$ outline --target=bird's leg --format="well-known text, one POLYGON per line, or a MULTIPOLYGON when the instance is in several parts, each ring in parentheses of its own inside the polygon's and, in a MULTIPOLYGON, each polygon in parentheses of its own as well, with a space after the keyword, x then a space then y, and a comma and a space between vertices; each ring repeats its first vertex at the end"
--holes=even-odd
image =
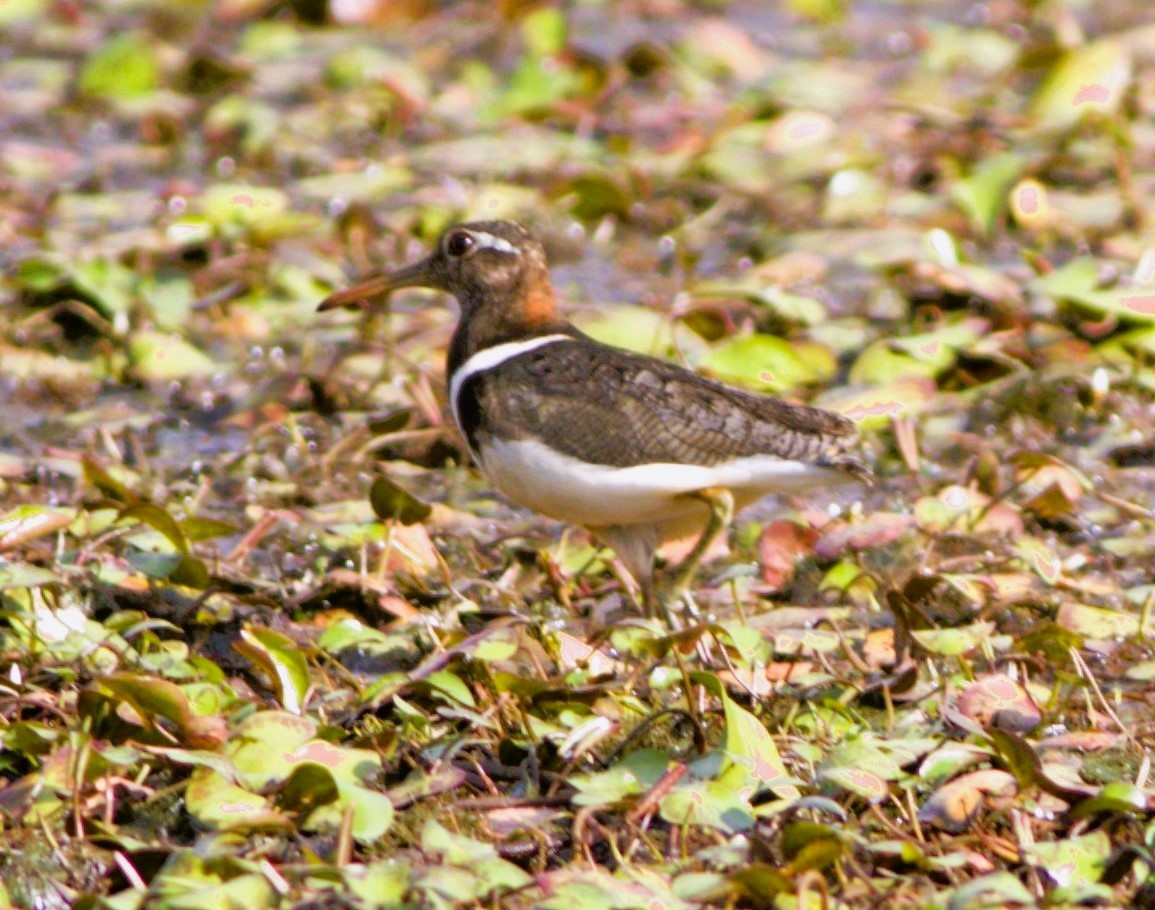
POLYGON ((595 529, 596 536, 616 553, 618 560, 626 569, 640 589, 640 605, 647 616, 654 617, 660 602, 655 593, 653 561, 658 539, 655 529, 649 526, 614 526, 595 529))
POLYGON ((730 524, 734 510, 734 499, 730 490, 723 488, 708 488, 689 495, 704 501, 710 510, 709 520, 701 535, 691 551, 678 567, 672 578, 669 594, 669 600, 679 598, 684 599, 690 613, 696 613, 696 605, 689 599, 688 590, 701 561, 716 538, 730 524))
POLYGON ((642 578, 637 579, 640 590, 641 605, 646 616, 652 618, 656 616, 661 602, 657 597, 654 582, 652 567, 642 578))

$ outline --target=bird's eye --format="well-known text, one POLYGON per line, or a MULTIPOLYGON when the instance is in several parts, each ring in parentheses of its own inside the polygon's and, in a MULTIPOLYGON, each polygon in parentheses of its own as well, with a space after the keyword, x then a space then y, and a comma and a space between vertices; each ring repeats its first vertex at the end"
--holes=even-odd
POLYGON ((464 231, 459 231, 449 236, 446 241, 445 247, 446 251, 450 256, 457 257, 461 257, 467 254, 474 246, 475 242, 473 237, 468 233, 464 231))

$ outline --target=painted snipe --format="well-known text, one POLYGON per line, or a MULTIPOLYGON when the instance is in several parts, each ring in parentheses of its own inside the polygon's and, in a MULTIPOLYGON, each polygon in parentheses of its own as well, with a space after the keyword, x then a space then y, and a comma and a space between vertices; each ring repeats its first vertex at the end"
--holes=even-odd
POLYGON ((662 542, 698 533, 696 544, 673 574, 666 604, 686 590, 711 542, 727 527, 735 511, 768 494, 794 494, 848 479, 869 482, 870 472, 857 452, 858 434, 852 421, 834 413, 728 387, 670 363, 605 345, 586 336, 559 313, 542 245, 526 229, 510 221, 485 221, 448 228, 430 257, 393 272, 373 276, 322 301, 321 310, 367 302, 399 288, 428 287, 451 293, 462 310, 448 353, 449 398, 454 420, 488 479, 514 503, 586 528, 613 549, 640 586, 644 605, 651 613, 657 604, 653 556, 662 542))

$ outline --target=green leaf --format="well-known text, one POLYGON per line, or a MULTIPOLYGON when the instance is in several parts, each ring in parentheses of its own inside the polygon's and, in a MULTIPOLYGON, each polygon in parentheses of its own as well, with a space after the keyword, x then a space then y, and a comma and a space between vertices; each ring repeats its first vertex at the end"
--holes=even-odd
MULTIPOLYGON (((368 844, 373 843, 386 833, 392 825, 394 814, 393 802, 384 794, 360 785, 317 766, 301 765, 300 769, 306 772, 303 781, 295 786, 307 793, 311 786, 310 781, 320 780, 326 777, 332 783, 334 797, 310 812, 304 826, 308 830, 338 830, 347 807, 353 806, 352 834, 359 843, 368 844)), ((295 770, 287 785, 291 784, 299 771, 295 770)))
MULTIPOLYGON (((800 796, 799 790, 790 782, 792 778, 783 761, 773 738, 759 719, 732 700, 719 683, 716 688, 723 704, 725 723, 724 752, 733 765, 733 771, 726 772, 728 777, 745 778, 759 785, 767 785, 781 799, 794 799, 800 796)), ((708 674, 695 674, 696 680, 708 674)))
POLYGON ((701 369, 723 381, 761 390, 784 391, 829 379, 835 374, 837 366, 833 353, 818 343, 803 341, 792 341, 766 334, 755 334, 725 342, 713 350, 700 364, 701 369))
POLYGON ((754 863, 731 873, 730 880, 739 890, 740 894, 749 899, 752 906, 767 908, 777 906, 775 899, 781 892, 789 892, 794 890, 794 884, 780 869, 765 863, 754 863))
POLYGON ((499 857, 494 846, 451 832, 431 817, 426 822, 421 833, 421 844, 424 851, 440 855, 446 864, 465 867, 479 879, 480 889, 474 896, 477 900, 493 892, 498 893, 525 887, 533 880, 526 872, 499 857))
MULTIPOLYGON (((30 20, 42 16, 48 5, 48 0, 8 0, 0 5, 0 26, 6 26, 26 20, 30 20)), ((0 890, 0 897, 4 892, 0 890)))
POLYGON ((61 577, 51 570, 27 564, 0 562, 0 591, 21 588, 30 588, 57 583, 61 581, 61 577))
POLYGON ((197 542, 240 533, 241 529, 231 523, 214 519, 195 517, 185 519, 180 523, 180 527, 189 542, 197 542))
POLYGON ((246 719, 223 750, 232 760, 246 786, 259 792, 284 780, 290 773, 294 763, 292 757, 299 748, 315 738, 316 726, 311 720, 282 711, 260 711, 246 719))
POLYGON ((767 282, 754 273, 736 281, 716 280, 700 282, 693 287, 692 292, 694 299, 741 298, 766 308, 782 321, 803 326, 813 326, 824 322, 827 317, 826 307, 817 299, 782 289, 767 282))
POLYGON ((1051 841, 1041 841, 1024 844, 1022 848, 1026 859, 1057 885, 1064 887, 1097 883, 1112 849, 1111 839, 1105 830, 1100 830, 1076 837, 1051 841))
POLYGON ((574 200, 571 210, 574 216, 583 221, 596 221, 609 215, 624 218, 628 217, 629 210, 635 198, 613 175, 594 172, 585 172, 575 177, 560 188, 559 194, 564 198, 572 196, 574 200))
POLYGON ((299 53, 304 37, 299 29, 288 20, 261 20, 255 22, 244 30, 239 49, 242 55, 266 59, 288 59, 299 53))
POLYGON ((670 824, 711 827, 732 834, 750 830, 756 824, 750 797, 753 790, 750 778, 744 771, 736 772, 737 765, 730 765, 730 770, 713 779, 701 779, 692 772, 688 779, 681 781, 660 800, 659 809, 661 817, 670 824))
POLYGON ((951 198, 967 215, 973 230, 983 236, 990 236, 998 217, 1006 209, 1008 193, 1027 168, 1028 162, 1024 155, 1013 152, 1005 152, 983 159, 968 177, 958 180, 950 189, 951 198))
POLYGON ((183 732, 190 727, 193 715, 185 693, 175 684, 159 678, 125 673, 119 673, 99 678, 98 685, 113 697, 127 703, 149 729, 154 727, 156 718, 166 719, 183 732))
POLYGON ((200 201, 205 217, 215 224, 222 226, 236 225, 253 226, 277 217, 287 212, 289 207, 288 195, 282 190, 272 187, 243 184, 217 184, 207 189, 202 195, 200 201))
POLYGON ((112 318, 126 316, 137 296, 137 288, 140 281, 138 274, 114 260, 103 258, 96 258, 92 260, 76 263, 70 281, 78 290, 95 300, 103 315, 112 318))
POLYGON ((382 199, 409 187, 413 182, 413 175, 406 168, 378 165, 358 171, 324 174, 298 181, 295 186, 297 193, 314 199, 327 200, 338 197, 352 201, 371 202, 382 199))
POLYGON ((594 807, 609 807, 646 792, 659 782, 670 763, 670 757, 664 752, 653 749, 642 749, 630 754, 605 771, 576 774, 569 780, 579 791, 573 800, 575 805, 594 807))
POLYGON ((903 378, 855 388, 841 388, 817 397, 813 403, 817 406, 836 411, 856 421, 862 430, 876 429, 889 425, 894 418, 918 414, 937 398, 937 386, 933 378, 922 376, 908 376, 903 378))
POLYGON ((350 892, 359 902, 357 906, 384 910, 405 905, 404 898, 410 887, 410 867, 407 861, 395 857, 365 865, 347 864, 341 868, 343 879, 350 892))
POLYGON ((1145 815, 1150 813, 1155 806, 1155 801, 1144 790, 1128 781, 1114 781, 1105 785, 1100 792, 1093 797, 1081 801, 1074 806, 1071 814, 1073 819, 1084 819, 1100 814, 1125 815, 1145 815))
POLYGON ((1116 610, 1075 603, 1065 603, 1060 606, 1056 619, 1057 624, 1067 631, 1086 639, 1114 640, 1137 635, 1140 628, 1138 615, 1116 610))
POLYGON ((311 686, 307 662, 304 656, 294 643, 284 635, 265 628, 251 627, 241 630, 240 641, 234 642, 233 647, 259 667, 270 680, 281 704, 286 710, 294 714, 301 714, 311 686))
POLYGON ((559 54, 564 50, 567 38, 567 25, 563 10, 548 7, 534 10, 522 20, 521 30, 530 56, 541 57, 559 54))
POLYGON ((990 329, 987 320, 966 318, 931 332, 917 334, 891 340, 894 348, 904 352, 916 360, 932 365, 938 375, 956 364, 958 353, 967 351, 990 329))
POLYGON ((1098 317, 1111 316, 1131 322, 1155 323, 1155 292, 1149 289, 1126 286, 1100 289, 1100 266, 1098 260, 1091 257, 1077 257, 1052 272, 1035 278, 1031 283, 1031 290, 1090 311, 1098 317))
POLYGON ((915 357, 905 351, 895 348, 889 339, 879 339, 866 347, 859 355, 850 369, 848 379, 853 383, 865 383, 875 385, 887 385, 900 381, 920 378, 933 379, 939 372, 938 366, 933 362, 915 357))
POLYGON ((783 850, 791 860, 786 868, 794 875, 810 870, 822 871, 833 865, 849 853, 851 849, 838 830, 826 825, 808 822, 797 822, 788 826, 783 833, 783 850))
POLYGON ((948 657, 959 656, 973 651, 990 638, 996 629, 993 622, 981 621, 970 625, 954 628, 930 630, 912 630, 910 634, 921 648, 932 653, 948 657))
POLYGON ((62 285, 68 278, 66 263, 49 255, 41 254, 25 258, 19 261, 10 277, 12 281, 17 287, 37 293, 46 293, 62 285))
POLYGON ((344 782, 362 784, 372 781, 380 774, 382 767, 381 757, 373 750, 353 748, 339 745, 320 739, 314 739, 298 745, 292 752, 284 756, 287 766, 293 767, 302 762, 309 762, 323 766, 330 771, 338 784, 344 782))
POLYGON ((231 782, 209 767, 197 767, 191 774, 184 793, 185 806, 192 817, 202 825, 227 830, 248 830, 279 829, 286 832, 294 831, 294 827, 289 817, 271 807, 264 796, 231 782))
POLYGON ((180 585, 198 590, 203 590, 209 587, 212 579, 204 562, 190 555, 185 554, 176 568, 167 579, 174 584, 180 585))
POLYGON ((1111 38, 1104 38, 1069 50, 1063 55, 1039 88, 1030 106, 1029 115, 1037 125, 1049 129, 1066 129, 1088 115, 1112 116, 1117 113, 1133 76, 1133 64, 1128 46, 1122 41, 1111 38))
POLYGON ((231 783, 237 783, 238 773, 232 761, 221 753, 205 750, 155 746, 146 748, 149 754, 159 756, 177 764, 211 769, 225 781, 231 783))
POLYGON ((105 496, 120 503, 130 503, 135 502, 137 498, 124 484, 96 462, 85 456, 81 461, 83 476, 86 484, 95 488, 105 496))
POLYGON ((973 879, 955 890, 937 895, 939 906, 954 908, 973 908, 1003 906, 1037 907, 1037 901, 1031 891, 1010 871, 1001 871, 973 879))
POLYGON ((427 685, 446 696, 454 702, 473 708, 477 706, 472 692, 459 676, 447 670, 445 671, 437 671, 428 675, 424 681, 427 685))
POLYGON ((430 515, 432 510, 429 505, 421 501, 386 477, 382 476, 375 479, 370 491, 370 500, 374 513, 383 521, 396 520, 405 525, 411 525, 424 520, 430 515))
POLYGON ((190 377, 209 375, 218 370, 218 365, 200 350, 178 336, 150 330, 143 330, 131 333, 128 340, 128 351, 135 373, 145 381, 160 382, 186 379, 190 377))
MULTIPOLYGON (((278 803, 282 808, 302 816, 307 816, 319 807, 336 802, 339 797, 339 791, 332 773, 328 768, 320 764, 309 762, 299 762, 294 765, 289 776, 282 785, 278 797, 278 803)), ((306 830, 317 830, 319 825, 305 823, 306 830)))
POLYGON ((396 644, 393 638, 379 630, 366 625, 360 621, 351 617, 342 619, 326 627, 317 640, 317 646, 324 651, 335 654, 350 648, 356 648, 364 654, 382 654, 394 649, 396 644))
POLYGON ((69 526, 76 517, 76 513, 70 509, 29 504, 20 506, 0 517, 0 552, 13 549, 31 541, 57 532, 69 526))
POLYGON ((164 509, 150 503, 139 502, 122 509, 118 514, 118 520, 138 521, 161 533, 179 553, 185 554, 191 551, 188 542, 179 523, 164 509))
POLYGON ((644 307, 626 304, 600 306, 593 315, 578 314, 574 321, 584 332, 602 343, 653 356, 664 357, 671 355, 684 340, 683 333, 676 333, 674 323, 665 315, 644 307))
POLYGON ((112 37, 91 55, 82 68, 78 85, 81 93, 112 99, 125 99, 138 97, 150 93, 156 88, 159 77, 156 41, 142 32, 133 31, 112 37))

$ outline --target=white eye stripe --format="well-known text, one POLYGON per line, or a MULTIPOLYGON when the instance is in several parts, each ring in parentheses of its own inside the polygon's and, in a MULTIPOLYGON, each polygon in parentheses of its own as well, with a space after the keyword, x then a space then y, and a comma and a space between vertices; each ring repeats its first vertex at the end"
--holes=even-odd
POLYGON ((506 240, 490 233, 477 231, 472 231, 470 234, 475 241, 477 249, 488 249, 500 252, 512 254, 516 254, 517 250, 513 244, 506 240))

